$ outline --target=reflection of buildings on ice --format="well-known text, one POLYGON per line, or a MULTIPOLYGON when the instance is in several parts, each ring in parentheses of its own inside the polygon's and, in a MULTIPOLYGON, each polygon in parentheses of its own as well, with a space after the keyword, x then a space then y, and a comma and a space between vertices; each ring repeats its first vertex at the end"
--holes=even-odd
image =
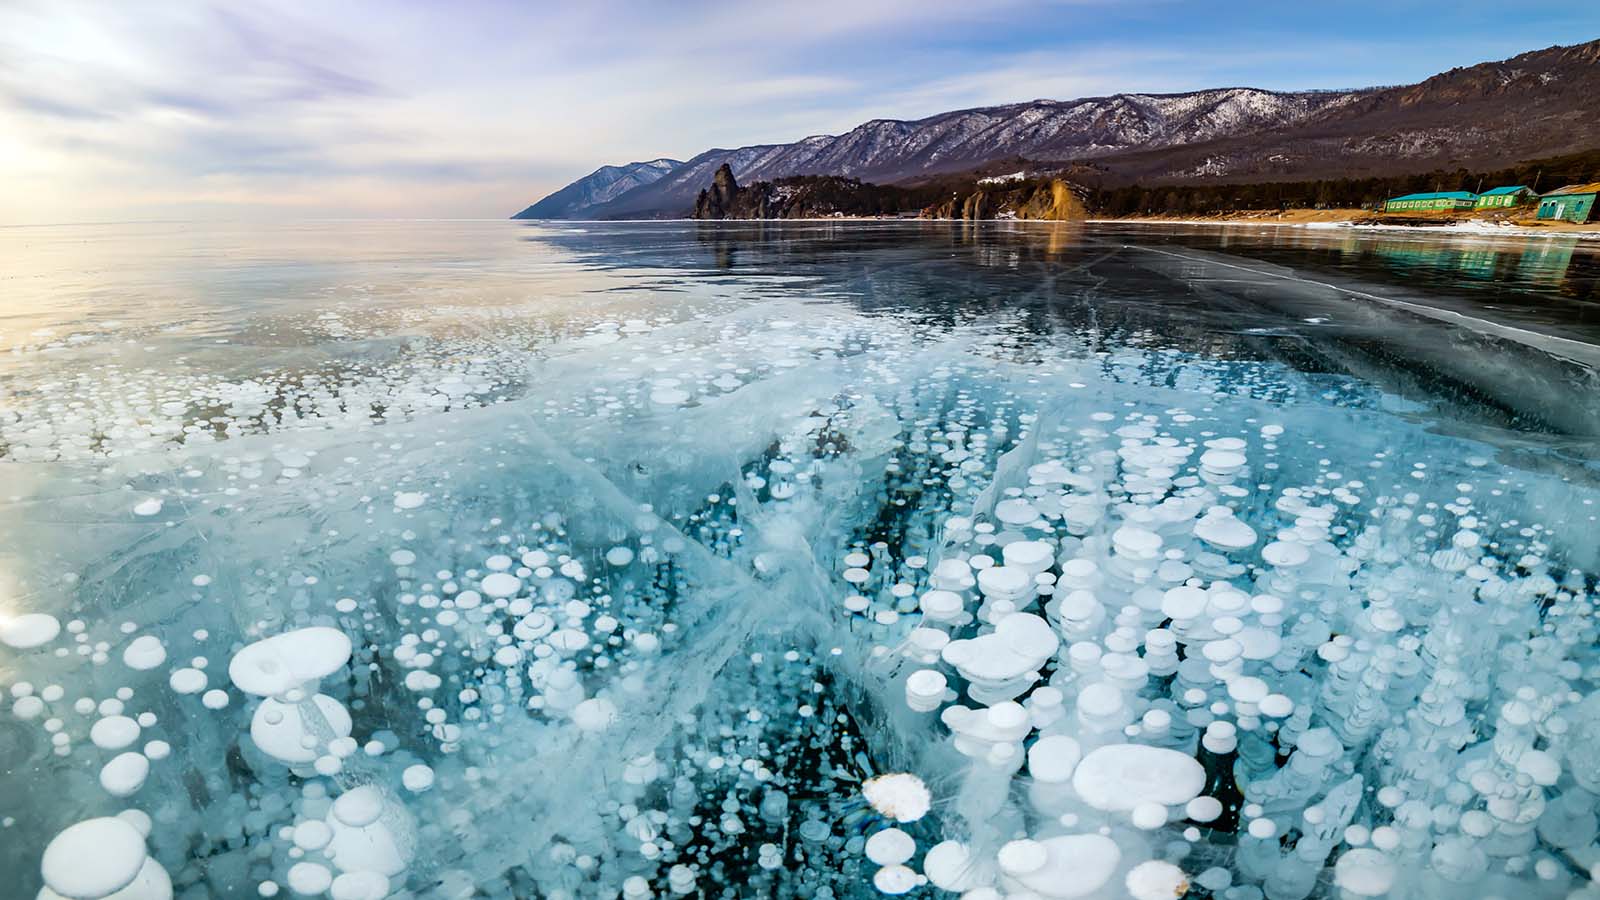
POLYGON ((1397 239, 1358 243, 1354 249, 1376 256, 1392 267, 1407 273, 1428 272, 1459 275, 1478 280, 1500 283, 1519 282, 1556 287, 1562 285, 1573 258, 1575 242, 1566 240, 1544 240, 1521 242, 1515 245, 1499 244, 1442 245, 1432 241, 1397 239))
POLYGON ((1519 275, 1529 282, 1548 285, 1561 285, 1572 262, 1576 241, 1546 241, 1531 242, 1521 255, 1518 266, 1519 275))

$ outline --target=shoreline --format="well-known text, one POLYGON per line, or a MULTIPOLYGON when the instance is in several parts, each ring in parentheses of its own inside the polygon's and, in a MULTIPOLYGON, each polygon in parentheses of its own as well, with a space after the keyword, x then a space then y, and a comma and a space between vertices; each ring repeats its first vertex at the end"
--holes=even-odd
POLYGON ((1289 215, 1256 216, 1244 215, 1203 218, 1157 217, 1090 217, 1072 220, 994 218, 976 219, 869 216, 835 216, 770 219, 734 219, 698 220, 690 217, 637 219, 508 220, 521 222, 560 223, 571 225, 663 222, 758 222, 823 224, 828 223, 963 223, 994 222, 1039 224, 1146 225, 1219 228, 1247 226, 1264 226, 1324 231, 1342 229, 1360 232, 1426 233, 1463 236, 1568 238, 1576 240, 1600 240, 1600 222, 1555 224, 1532 227, 1513 223, 1466 219, 1447 224, 1366 223, 1359 220, 1372 217, 1367 211, 1351 211, 1351 215, 1324 215, 1335 211, 1290 211, 1289 215), (1311 214, 1295 216, 1295 212, 1311 214))
POLYGON ((1478 218, 1464 218, 1448 223, 1405 224, 1401 222, 1370 222, 1372 212, 1361 210, 1290 210, 1283 214, 1252 215, 1245 213, 1204 218, 1147 216, 1141 217, 1090 217, 1085 222, 1103 225, 1120 224, 1228 227, 1233 226, 1265 226, 1303 228, 1309 230, 1347 229, 1362 232, 1415 232, 1478 236, 1538 237, 1600 240, 1600 222, 1578 223, 1562 222, 1532 226, 1503 220, 1497 221, 1478 218))

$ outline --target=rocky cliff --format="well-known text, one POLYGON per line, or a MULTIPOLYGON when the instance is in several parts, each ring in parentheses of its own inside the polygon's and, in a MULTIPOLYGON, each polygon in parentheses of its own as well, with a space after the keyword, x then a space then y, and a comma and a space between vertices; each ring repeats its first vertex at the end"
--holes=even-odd
POLYGON ((789 219, 846 216, 856 217, 915 214, 931 201, 936 187, 912 188, 876 185, 838 176, 800 176, 752 183, 743 187, 738 185, 729 166, 725 164, 717 169, 710 186, 700 191, 694 204, 693 217, 699 219, 789 219))
POLYGON ((700 191, 694 206, 693 218, 700 219, 749 218, 765 218, 761 215, 750 215, 752 203, 764 205, 765 192, 756 192, 762 195, 752 201, 753 193, 740 189, 729 166, 725 164, 716 170, 711 187, 700 191), (742 194, 747 202, 740 208, 739 201, 742 194))
POLYGON ((958 193, 948 200, 925 208, 922 215, 932 218, 976 220, 998 218, 1064 221, 1082 220, 1087 216, 1086 207, 1073 186, 1060 179, 1042 179, 1009 186, 976 186, 970 192, 958 193))
POLYGON ((1075 220, 1085 218, 1085 206, 1071 184, 1060 178, 999 179, 970 176, 939 179, 914 187, 878 185, 836 176, 800 176, 739 186, 728 164, 718 168, 711 185, 698 192, 692 216, 697 219, 788 219, 838 217, 917 216, 926 218, 1075 220))

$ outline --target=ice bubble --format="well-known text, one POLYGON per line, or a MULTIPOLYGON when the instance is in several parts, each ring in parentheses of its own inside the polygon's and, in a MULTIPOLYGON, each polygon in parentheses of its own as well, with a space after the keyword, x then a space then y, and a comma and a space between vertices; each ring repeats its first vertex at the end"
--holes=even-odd
POLYGON ((1147 530, 1131 526, 1123 526, 1113 533, 1112 541, 1118 555, 1136 561, 1146 561, 1155 559, 1159 555, 1163 540, 1160 535, 1147 530))
POLYGON ((1205 770, 1194 758, 1173 750, 1138 744, 1118 744, 1097 748, 1085 756, 1075 770, 1072 781, 1074 789, 1090 806, 1105 811, 1130 811, 1140 803, 1151 802, 1166 806, 1183 806, 1200 794, 1205 785, 1205 770))
POLYGON ((1237 550, 1247 548, 1253 545, 1258 538, 1255 530, 1237 518, 1231 509, 1219 506, 1211 508, 1195 525, 1194 532, 1197 537, 1219 550, 1237 550))
POLYGON ((1005 566, 993 566, 980 571, 977 580, 980 592, 988 599, 1018 600, 1030 596, 1033 586, 1031 574, 1021 569, 1005 566))
POLYGON ((300 823, 294 827, 292 834, 292 842, 302 850, 311 851, 317 851, 326 846, 331 839, 333 832, 326 822, 318 820, 308 820, 300 823))
POLYGON ((202 696, 202 703, 207 709, 219 710, 225 708, 229 702, 229 696, 225 691, 218 689, 213 689, 205 692, 202 696))
POLYGON ((1035 521, 1039 518, 1038 512, 1030 502, 1023 498, 1012 498, 999 502, 994 509, 994 515, 997 520, 1008 525, 1025 525, 1035 521))
POLYGON ((1231 698, 1239 703, 1255 705, 1263 701, 1268 695, 1268 684, 1261 679, 1251 676, 1242 676, 1234 679, 1228 683, 1228 693, 1231 698))
POLYGON ((139 737, 141 729, 135 720, 127 716, 115 715, 100 718, 90 728, 90 739, 97 747, 107 750, 119 750, 133 744, 139 737))
POLYGON ((135 827, 145 838, 149 837, 154 825, 153 819, 147 813, 137 809, 127 809, 117 814, 117 818, 124 820, 135 827))
POLYGON ((132 510, 134 515, 142 517, 149 517, 157 515, 162 511, 163 505, 163 501, 159 498, 150 497, 142 500, 135 505, 132 510))
POLYGON ((433 784, 435 779, 434 770, 427 765, 418 764, 407 767, 402 773, 402 784, 409 792, 418 793, 428 790, 433 784))
POLYGON ((127 797, 138 791, 145 781, 149 773, 150 762, 147 757, 137 752, 130 751, 118 755, 105 764, 100 771, 99 780, 102 787, 114 797, 127 797))
POLYGON ((964 603, 960 594, 945 590, 932 590, 923 594, 919 601, 919 607, 929 621, 937 623, 954 623, 963 617, 964 603))
POLYGON ((923 859, 922 868, 929 881, 937 887, 947 891, 962 892, 978 886, 981 880, 971 852, 966 845, 957 841, 948 840, 939 843, 928 850, 923 859))
POLYGON ((54 640, 61 630, 60 622, 51 615, 39 613, 31 613, 8 619, 0 619, 0 642, 14 649, 30 649, 54 640))
POLYGON ((1161 610, 1164 615, 1176 621, 1192 620, 1200 616, 1206 609, 1210 599, 1205 591, 1193 586, 1185 585, 1166 590, 1161 601, 1161 610))
POLYGON ((351 789, 342 794, 335 800, 331 810, 332 820, 347 826, 358 828, 375 823, 383 813, 383 795, 378 789, 370 785, 363 785, 351 789))
POLYGON ((423 505, 426 499, 425 494, 418 492, 395 492, 393 503, 396 509, 407 510, 414 509, 423 505))
POLYGON ((999 853, 999 864, 1005 876, 1003 880, 1021 890, 1030 891, 1042 897, 1064 900, 1093 894, 1110 880, 1121 860, 1121 851, 1113 840, 1099 833, 1051 837, 1041 841, 1027 840, 1014 841, 1003 846, 999 853))
POLYGON ((890 827, 876 832, 867 839, 865 846, 865 853, 872 862, 880 866, 890 866, 904 863, 912 858, 916 851, 916 842, 909 834, 897 828, 890 827))
POLYGON ((1158 803, 1146 801, 1135 805, 1131 812, 1131 821, 1134 826, 1142 830, 1155 830, 1165 825, 1168 820, 1168 811, 1166 807, 1158 803))
POLYGON ((1518 771, 1529 776, 1535 784, 1546 787, 1555 785, 1559 781, 1562 770, 1560 764, 1554 756, 1544 751, 1536 750, 1526 750, 1517 760, 1516 764, 1518 771))
POLYGON ((905 686, 907 703, 910 708, 919 712, 929 712, 939 707, 944 701, 948 687, 948 681, 945 675, 933 669, 922 669, 914 672, 908 677, 905 686))
POLYGON ((880 813, 899 822, 917 821, 927 814, 931 806, 931 794, 921 779, 912 773, 891 773, 868 779, 862 784, 862 792, 870 805, 880 813))
POLYGON ((879 892, 889 895, 899 895, 907 893, 919 886, 923 881, 912 869, 903 865, 893 865, 881 869, 874 875, 873 884, 879 892))
POLYGON ((326 866, 311 862, 299 862, 289 868, 287 875, 287 884, 294 893, 304 896, 315 896, 325 893, 330 887, 333 881, 332 874, 326 866))
POLYGON ((328 892, 332 900, 382 900, 390 894, 390 879, 380 873, 373 871, 355 871, 342 874, 334 879, 328 892))
POLYGON ((44 702, 40 697, 33 695, 19 697, 12 705, 12 712, 18 719, 27 720, 33 719, 44 713, 46 708, 44 702))
POLYGON ((572 721, 583 732, 596 732, 605 730, 618 721, 620 717, 617 708, 606 698, 592 698, 578 703, 572 710, 572 721))
POLYGON ((105 817, 84 820, 60 832, 46 847, 41 862, 41 873, 48 888, 64 897, 85 900, 104 897, 132 884, 139 875, 147 857, 144 837, 133 825, 120 818, 105 817))
POLYGON ((1080 746, 1076 740, 1066 735, 1049 735, 1039 738, 1028 750, 1027 759, 1029 774, 1037 780, 1048 783, 1065 783, 1069 781, 1081 758, 1080 746))
MULTIPOLYGON (((316 748, 314 737, 318 732, 304 720, 301 704, 289 704, 267 697, 257 708, 251 719, 250 738, 262 752, 286 764, 301 765, 314 762, 320 754, 316 748)), ((352 719, 342 704, 328 695, 316 694, 309 701, 321 715, 336 738, 348 737, 352 729, 352 719)))
MULTIPOLYGON (((1053 655, 1059 646, 1060 640, 1044 619, 1028 613, 1018 613, 1004 617, 992 632, 972 639, 954 640, 945 646, 941 656, 980 688, 1016 696, 1026 685, 1006 684, 1021 679, 1031 682, 1036 676, 1036 670, 1053 655)), ((979 698, 987 700, 1007 699, 1001 695, 979 698)))
POLYGON ((375 819, 365 826, 353 826, 332 817, 328 821, 334 835, 325 851, 341 872, 373 871, 392 879, 404 871, 408 860, 406 845, 385 825, 375 819))
POLYGON ((317 681, 342 668, 349 659, 352 651, 351 640, 340 630, 323 626, 316 626, 283 633, 257 641, 240 650, 229 663, 229 675, 234 685, 244 692, 259 696, 281 695, 304 684, 317 681))
POLYGON ((201 670, 185 667, 173 671, 169 677, 169 685, 174 692, 181 694, 194 694, 203 691, 208 683, 207 675, 201 670))
POLYGON ((516 595, 522 587, 521 579, 514 575, 507 572, 494 572, 484 577, 481 584, 483 593, 492 598, 506 598, 516 595))
POLYGON ((1398 873, 1398 868, 1394 861, 1377 850, 1369 848, 1358 848, 1348 851, 1339 857, 1334 866, 1334 881, 1336 885, 1351 895, 1363 897, 1376 897, 1384 895, 1392 887, 1398 873))
POLYGON ((124 650, 122 659, 125 665, 136 670, 149 670, 161 665, 166 659, 166 651, 159 639, 151 635, 143 635, 133 640, 124 650))
POLYGON ((1265 546, 1262 551, 1262 558, 1271 565, 1280 568, 1293 568, 1305 564, 1309 559, 1309 549, 1303 544, 1295 542, 1273 541, 1265 546))
POLYGON ((1172 863, 1161 860, 1148 860, 1133 867, 1125 876, 1125 884, 1133 900, 1172 900, 1183 897, 1189 890, 1189 881, 1182 869, 1172 863))

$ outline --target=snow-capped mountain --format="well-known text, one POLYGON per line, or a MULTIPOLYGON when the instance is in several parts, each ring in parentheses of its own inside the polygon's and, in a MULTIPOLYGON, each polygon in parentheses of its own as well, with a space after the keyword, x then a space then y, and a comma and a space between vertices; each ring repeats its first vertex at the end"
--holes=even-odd
MULTIPOLYGON (((583 216, 601 218, 684 215, 720 166, 727 163, 741 183, 800 175, 842 175, 880 183, 903 182, 942 173, 969 171, 987 162, 1009 159, 1091 164, 1109 180, 1167 183, 1200 179, 1259 180, 1340 177, 1510 163, 1600 146, 1600 117, 1593 115, 1592 98, 1600 94, 1600 40, 1585 44, 1528 52, 1508 60, 1455 69, 1414 85, 1339 91, 1278 92, 1241 87, 1172 94, 1124 94, 1067 101, 1045 100, 948 112, 917 120, 875 119, 840 135, 817 135, 790 143, 706 150, 648 183, 583 207, 583 216)), ((530 208, 530 212, 579 185, 582 180, 530 208)))
POLYGON ((1173 146, 1298 121, 1314 113, 1349 101, 1360 92, 1316 92, 1280 93, 1249 88, 1229 88, 1174 95, 1129 94, 1069 101, 1044 100, 951 112, 913 121, 876 119, 840 135, 817 135, 792 143, 709 150, 694 157, 650 185, 588 210, 598 216, 646 215, 688 206, 722 164, 728 163, 740 181, 767 180, 801 174, 832 174, 888 183, 921 175, 963 170, 993 159, 1018 156, 1036 159, 1092 158, 1135 148, 1173 146))
POLYGON ((682 165, 681 161, 665 158, 642 162, 635 162, 620 166, 603 166, 586 176, 547 196, 512 217, 516 219, 540 219, 581 218, 589 209, 613 200, 634 189, 654 183, 682 165))

